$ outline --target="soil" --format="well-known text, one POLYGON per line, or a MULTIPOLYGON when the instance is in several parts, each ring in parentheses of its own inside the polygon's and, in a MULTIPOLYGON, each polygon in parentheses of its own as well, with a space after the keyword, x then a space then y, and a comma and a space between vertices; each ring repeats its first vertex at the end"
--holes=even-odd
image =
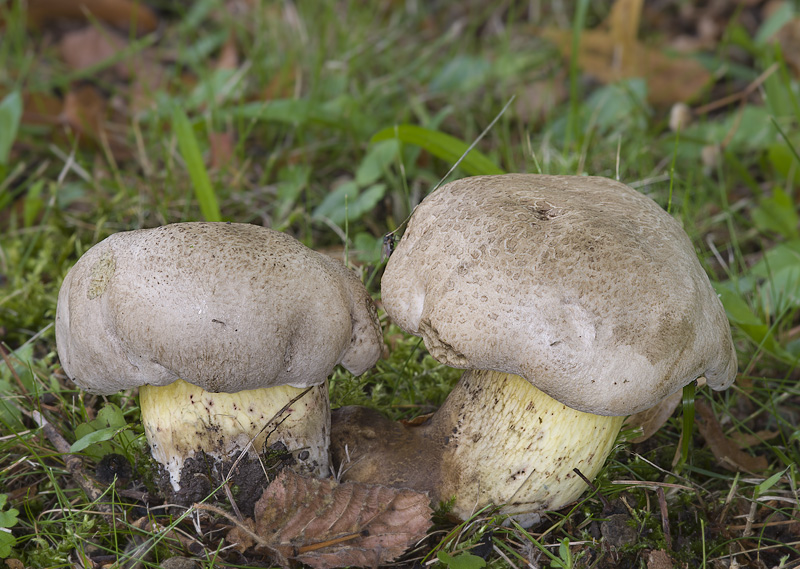
POLYGON ((231 503, 222 483, 227 479, 227 483, 237 507, 243 516, 252 518, 255 504, 271 480, 285 467, 289 466, 295 462, 290 453, 279 443, 260 456, 249 455, 241 458, 238 462, 234 459, 221 462, 217 459, 204 453, 199 453, 185 462, 181 472, 180 489, 176 493, 171 484, 169 475, 165 470, 161 469, 155 481, 168 503, 186 507, 203 500, 213 492, 211 503, 218 503, 224 508, 231 503))

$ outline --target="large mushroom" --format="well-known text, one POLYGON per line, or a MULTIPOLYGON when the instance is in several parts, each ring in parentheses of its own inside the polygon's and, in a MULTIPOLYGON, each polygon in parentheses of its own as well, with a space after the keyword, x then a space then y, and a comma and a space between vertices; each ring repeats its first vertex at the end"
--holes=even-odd
POLYGON ((651 199, 620 183, 602 177, 512 175, 465 178, 434 191, 416 208, 404 236, 389 261, 381 284, 384 310, 405 331, 422 337, 430 355, 448 366, 468 369, 440 409, 424 425, 406 426, 390 422, 368 408, 350 407, 334 411, 332 445, 334 465, 341 463, 345 479, 411 487, 429 492, 435 502, 453 500, 452 512, 463 519, 486 504, 502 505, 502 511, 532 520, 537 511, 559 508, 577 499, 587 486, 575 469, 591 480, 599 471, 612 448, 624 417, 651 407, 702 375, 713 389, 724 389, 734 381, 737 361, 725 312, 680 225, 651 199))
POLYGON ((201 451, 221 461, 251 447, 257 453, 274 444, 291 452, 300 471, 317 475, 329 475, 329 439, 330 419, 326 379, 338 363, 357 375, 374 365, 382 346, 379 323, 370 297, 356 275, 339 262, 310 249, 288 235, 252 224, 200 223, 179 224, 114 234, 88 250, 68 273, 59 292, 56 321, 57 350, 65 373, 80 387, 95 394, 110 394, 124 389, 139 388, 142 420, 153 457, 168 470, 173 487, 178 490, 183 461, 201 451))

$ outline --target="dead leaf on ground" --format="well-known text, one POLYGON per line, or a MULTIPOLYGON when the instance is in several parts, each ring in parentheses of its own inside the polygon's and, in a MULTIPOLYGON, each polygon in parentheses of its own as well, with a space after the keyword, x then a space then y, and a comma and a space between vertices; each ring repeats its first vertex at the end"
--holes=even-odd
POLYGON ((103 147, 107 146, 116 158, 125 158, 131 154, 126 139, 127 126, 108 122, 109 106, 107 100, 100 90, 90 84, 80 84, 70 89, 65 96, 62 109, 58 116, 58 123, 70 130, 77 135, 83 145, 88 143, 103 147))
MULTIPOLYGON (((119 89, 123 99, 128 101, 124 109, 134 115, 152 106, 154 93, 165 88, 168 74, 158 61, 152 49, 145 49, 129 55, 114 64, 111 68, 117 78, 130 82, 130 89, 119 89)), ((110 29, 92 25, 64 34, 60 44, 61 57, 72 69, 81 70, 97 65, 117 55, 129 46, 129 40, 110 29)))
POLYGON ((217 131, 210 131, 208 135, 210 147, 210 168, 216 170, 225 168, 233 163, 235 156, 236 139, 234 133, 230 131, 221 132, 217 131))
POLYGON ((740 471, 750 473, 755 473, 767 470, 768 462, 764 456, 753 456, 746 452, 741 450, 734 441, 726 437, 711 408, 701 400, 697 400, 694 405, 697 412, 696 423, 700 432, 720 465, 727 469, 735 472, 740 471))
POLYGON ((23 110, 22 123, 28 125, 55 125, 59 121, 58 117, 63 107, 63 103, 60 98, 49 93, 37 92, 27 92, 23 94, 23 110))
POLYGON ((69 127, 78 133, 97 139, 99 133, 103 126, 107 110, 106 99, 98 89, 89 84, 82 84, 75 87, 67 92, 59 118, 61 124, 69 127))
POLYGON ((641 443, 648 439, 662 427, 673 413, 682 400, 682 391, 678 391, 664 399, 654 407, 627 417, 624 423, 624 428, 641 429, 641 434, 630 440, 634 443, 641 443))
POLYGON ((236 44, 235 37, 231 34, 223 45, 217 59, 216 66, 217 69, 235 70, 239 67, 239 58, 238 49, 236 44))
POLYGON ((744 449, 749 448, 773 439, 779 436, 780 432, 777 431, 761 430, 755 433, 741 433, 737 432, 732 435, 733 440, 739 448, 744 449))
POLYGON ((405 426, 410 427, 422 425, 426 423, 435 413, 427 413, 425 414, 419 415, 411 419, 401 419, 399 422, 405 426))
MULTIPOLYGON (((660 50, 646 46, 637 39, 637 34, 641 9, 641 0, 617 0, 606 23, 598 29, 582 31, 577 58, 580 69, 605 83, 609 83, 632 77, 644 77, 648 86, 648 100, 654 104, 667 105, 680 101, 692 100, 710 80, 712 75, 698 62, 685 56, 669 57, 660 50)), ((550 28, 541 30, 542 36, 552 40, 564 56, 569 57, 572 51, 572 31, 550 28)))
MULTIPOLYGON (((633 443, 641 443, 648 439, 660 429, 672 415, 677 407, 681 404, 683 396, 683 391, 679 390, 666 398, 653 407, 644 411, 637 413, 626 418, 622 427, 632 429, 641 428, 641 434, 629 441, 633 443)), ((703 387, 706 383, 706 378, 701 376, 697 380, 697 387, 703 387)))
POLYGON ((141 2, 129 0, 27 0, 27 10, 28 26, 37 27, 62 19, 76 19, 85 20, 90 18, 113 25, 119 29, 128 31, 133 29, 140 33, 148 33, 154 31, 158 25, 158 20, 154 12, 141 2))
POLYGON ((780 45, 783 57, 787 64, 792 70, 796 76, 800 76, 800 18, 794 18, 782 26, 775 35, 773 39, 780 45))
POLYGON ((525 122, 542 121, 552 115, 552 111, 567 98, 568 93, 565 84, 566 73, 561 72, 555 77, 534 81, 523 86, 517 96, 515 103, 516 115, 525 122))
MULTIPOLYGON (((62 37, 59 47, 61 57, 69 67, 75 70, 83 70, 99 64, 115 56, 127 46, 127 41, 116 33, 109 29, 96 26, 88 26, 67 33, 62 37)), ((124 77, 128 76, 127 68, 121 63, 117 63, 115 69, 119 75, 124 77)))
POLYGON ((350 566, 373 567, 383 564, 399 556, 424 536, 431 523, 431 511, 427 495, 407 489, 399 489, 376 485, 353 483, 338 484, 334 481, 304 477, 286 469, 272 482, 255 506, 255 521, 247 520, 248 532, 238 527, 230 531, 226 539, 244 549, 255 546, 256 550, 270 555, 285 568, 293 562, 300 562, 319 569, 350 566))

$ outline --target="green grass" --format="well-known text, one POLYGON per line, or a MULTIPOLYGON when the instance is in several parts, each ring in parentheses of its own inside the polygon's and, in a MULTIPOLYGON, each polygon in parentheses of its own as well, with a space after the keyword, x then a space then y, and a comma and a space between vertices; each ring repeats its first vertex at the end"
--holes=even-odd
MULTIPOLYGON (((552 513, 528 533, 485 511, 459 527, 440 518, 430 537, 409 555, 456 569, 463 551, 479 551, 490 567, 647 567, 652 550, 667 549, 678 567, 727 567, 734 557, 741 567, 797 567, 800 556, 800 472, 800 390, 798 382, 800 284, 798 80, 769 42, 749 36, 733 17, 719 46, 705 60, 719 75, 717 86, 693 103, 696 107, 740 90, 774 65, 762 88, 746 101, 700 115, 677 136, 667 128, 667 110, 649 106, 644 81, 634 79, 605 87, 588 82, 535 33, 520 2, 503 11, 483 2, 464 8, 397 2, 253 3, 258 7, 244 17, 216 0, 191 3, 164 3, 163 33, 134 40, 126 53, 143 61, 151 50, 170 61, 148 107, 132 110, 128 86, 110 73, 113 61, 83 72, 68 70, 44 32, 23 32, 21 1, 0 5, 0 15, 8 22, 0 48, 0 339, 6 354, 0 370, 0 520, 0 554, 20 559, 26 567, 72 567, 80 557, 131 557, 146 549, 142 566, 153 567, 170 555, 194 555, 203 568, 221 556, 219 536, 198 535, 189 521, 154 520, 132 496, 111 489, 93 502, 65 470, 64 460, 33 421, 33 411, 42 412, 69 443, 96 432, 80 455, 88 473, 110 449, 129 458, 142 491, 152 490, 135 393, 100 397, 82 393, 65 377, 56 357, 53 324, 58 290, 65 273, 86 249, 113 232, 191 220, 219 219, 262 224, 290 233, 311 247, 332 252, 344 248, 378 299, 383 235, 402 226, 414 205, 443 178, 510 100, 516 98, 450 177, 497 171, 602 175, 623 180, 655 199, 683 223, 728 310, 739 355, 741 378, 724 394, 701 389, 697 396, 711 405, 727 436, 752 436, 749 453, 766 457, 768 468, 760 473, 735 473, 722 469, 695 430, 692 451, 685 464, 675 458, 685 426, 677 413, 655 437, 641 444, 620 443, 590 492, 574 507, 552 513), (123 153, 61 129, 20 119, 19 98, 32 93, 62 94, 86 79, 120 101, 127 112, 113 117, 127 148, 123 153), (566 82, 567 96, 541 116, 525 116, 520 102, 541 79, 566 82), (232 159, 228 167, 209 169, 209 133, 234 133, 232 159), (621 514, 638 538, 612 547, 609 518, 621 514), (218 69, 212 64, 229 38, 239 47, 238 69, 218 69), (104 501, 114 501, 126 515, 112 524, 99 512, 104 501), (714 161, 703 162, 704 148, 723 144, 714 161), (96 421, 103 413, 113 415, 113 425, 96 421), (667 505, 669 532, 658 504, 667 505)), ((385 330, 389 356, 361 378, 337 370, 331 382, 333 405, 368 404, 398 419, 429 412, 441 404, 459 375, 424 354, 424 345, 392 328, 385 330)), ((601 21, 609 9, 584 2, 574 32, 601 21)), ((545 10, 546 25, 559 19, 545 10)))

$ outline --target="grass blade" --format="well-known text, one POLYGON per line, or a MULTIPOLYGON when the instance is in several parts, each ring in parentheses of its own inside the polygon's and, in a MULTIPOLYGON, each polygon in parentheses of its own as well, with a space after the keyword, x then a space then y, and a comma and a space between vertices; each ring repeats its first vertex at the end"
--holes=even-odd
MULTIPOLYGON (((455 163, 468 151, 470 145, 450 135, 437 131, 414 125, 406 124, 386 128, 378 132, 372 138, 370 142, 374 143, 395 138, 405 143, 417 145, 439 158, 449 163, 455 163)), ((477 150, 473 149, 461 161, 460 167, 469 175, 490 175, 505 174, 489 157, 477 150)))
POLYGON ((0 103, 0 166, 7 165, 12 145, 16 137, 22 114, 22 101, 19 92, 14 91, 6 96, 0 103))
POLYGON ((172 121, 177 139, 179 150, 186 164, 199 205, 203 216, 206 221, 222 221, 219 205, 200 151, 199 145, 187 116, 180 107, 176 107, 173 113, 172 121))

